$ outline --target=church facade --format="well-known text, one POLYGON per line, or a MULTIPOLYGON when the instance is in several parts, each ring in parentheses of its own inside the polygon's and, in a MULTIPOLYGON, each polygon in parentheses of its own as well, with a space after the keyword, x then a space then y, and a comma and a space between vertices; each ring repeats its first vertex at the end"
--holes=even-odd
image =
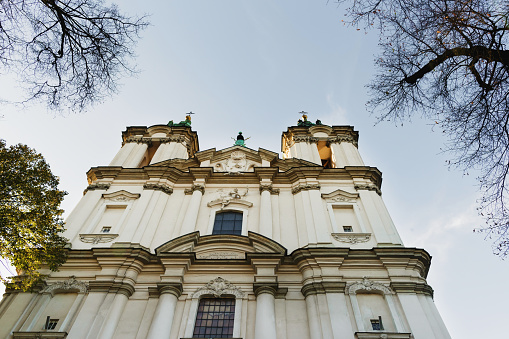
POLYGON ((65 236, 69 239, 68 259, 58 272, 44 271, 48 278, 29 292, 8 289, 0 305, 0 338, 142 339, 147 338, 339 339, 406 338, 428 339, 451 338, 433 302, 433 289, 426 283, 431 257, 425 250, 404 246, 381 198, 381 171, 364 164, 357 147, 358 133, 350 126, 329 126, 311 123, 305 118, 282 134, 282 159, 277 153, 263 149, 254 150, 247 147, 240 133, 234 146, 221 150, 211 149, 200 151, 197 133, 191 130, 190 119, 176 124, 128 127, 122 134, 122 147, 109 165, 91 168, 87 174, 89 184, 82 199, 67 219, 65 236))

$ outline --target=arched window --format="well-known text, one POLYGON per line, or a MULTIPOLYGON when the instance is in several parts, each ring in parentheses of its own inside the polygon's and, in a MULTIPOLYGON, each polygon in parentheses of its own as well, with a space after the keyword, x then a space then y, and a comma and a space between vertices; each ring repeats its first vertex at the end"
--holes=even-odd
POLYGON ((239 212, 233 212, 229 211, 225 212, 217 213, 215 217, 214 223, 213 230, 212 234, 226 234, 241 235, 242 231, 242 223, 243 213, 239 212))
POLYGON ((199 303, 193 334, 193 338, 233 338, 233 333, 235 310, 235 299, 231 298, 202 298, 199 303))

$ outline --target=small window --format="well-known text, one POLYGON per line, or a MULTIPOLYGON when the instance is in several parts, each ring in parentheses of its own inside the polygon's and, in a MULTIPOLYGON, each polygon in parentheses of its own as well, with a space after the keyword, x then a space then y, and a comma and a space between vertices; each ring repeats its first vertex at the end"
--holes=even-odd
POLYGON ((59 320, 60 319, 51 319, 48 315, 44 328, 44 330, 54 330, 59 320))
POLYGON ((369 320, 371 321, 372 329, 378 331, 384 330, 381 317, 377 318, 379 319, 373 319, 369 320))
POLYGON ((205 298, 201 299, 198 307, 196 320, 193 335, 194 338, 232 338, 233 332, 235 309, 235 299, 223 298, 205 298))
POLYGON ((242 231, 242 222, 243 214, 239 212, 223 212, 221 213, 217 213, 215 217, 214 225, 212 234, 226 234, 241 235, 242 231))
POLYGON ((104 226, 101 230, 101 233, 110 233, 111 229, 111 227, 109 226, 105 227, 104 226))
POLYGON ((344 233, 345 232, 353 232, 353 227, 351 226, 343 226, 344 233))

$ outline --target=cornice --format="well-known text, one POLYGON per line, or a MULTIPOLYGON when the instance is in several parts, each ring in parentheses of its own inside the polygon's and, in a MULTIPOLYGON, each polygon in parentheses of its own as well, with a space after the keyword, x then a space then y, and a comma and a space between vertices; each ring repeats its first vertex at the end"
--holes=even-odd
POLYGON ((113 280, 98 280, 94 281, 89 281, 89 292, 102 292, 122 294, 126 295, 128 298, 134 293, 135 289, 133 285, 123 282, 117 282, 113 280))
POLYGON ((433 298, 434 291, 433 290, 431 286, 425 283, 405 282, 391 282, 390 287, 397 293, 423 294, 429 296, 433 298))

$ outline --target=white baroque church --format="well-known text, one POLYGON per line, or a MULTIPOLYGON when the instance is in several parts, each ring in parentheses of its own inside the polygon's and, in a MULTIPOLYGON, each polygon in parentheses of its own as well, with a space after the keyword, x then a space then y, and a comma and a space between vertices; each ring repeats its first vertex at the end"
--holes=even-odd
POLYGON ((66 221, 66 236, 69 240, 68 260, 57 273, 44 269, 45 281, 29 292, 7 289, 0 305, 0 338, 141 339, 237 338, 248 339, 411 339, 451 338, 433 301, 433 289, 426 283, 431 257, 424 249, 405 247, 381 198, 381 171, 364 164, 358 150, 358 132, 350 126, 329 126, 311 122, 305 117, 282 134, 282 160, 275 151, 248 149, 240 133, 234 146, 221 150, 211 149, 200 151, 197 133, 191 129, 190 119, 176 124, 128 127, 122 134, 122 147, 109 165, 91 168, 87 173, 88 184, 83 197, 66 221))

